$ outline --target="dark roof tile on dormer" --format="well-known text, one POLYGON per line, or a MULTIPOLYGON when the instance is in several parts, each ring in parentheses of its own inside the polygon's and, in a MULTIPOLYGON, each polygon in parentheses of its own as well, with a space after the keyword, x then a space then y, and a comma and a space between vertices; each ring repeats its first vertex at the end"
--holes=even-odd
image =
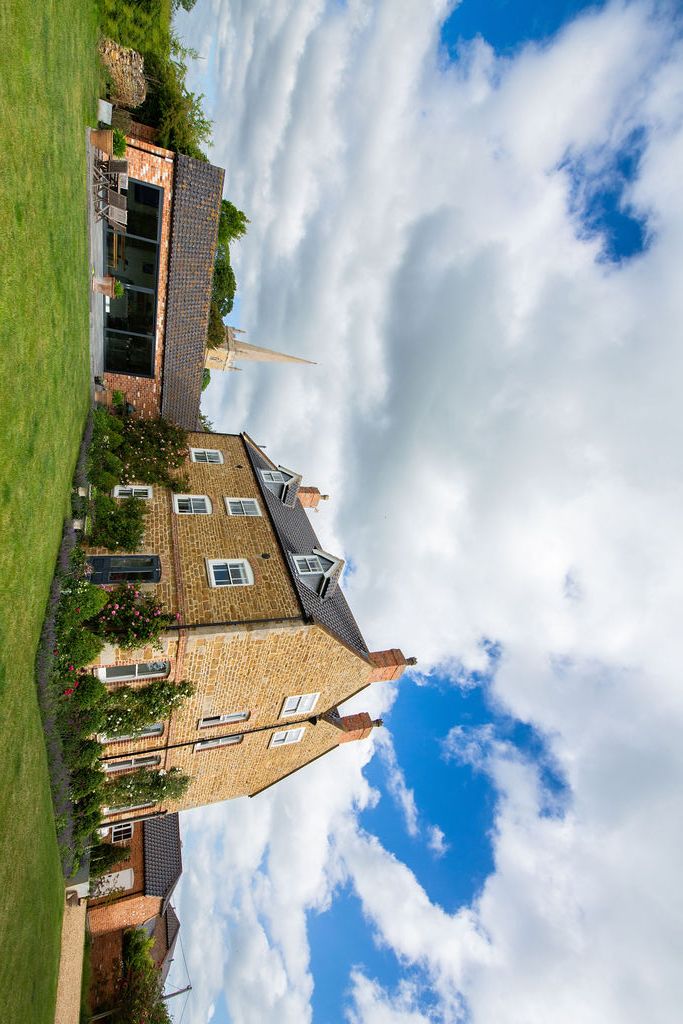
MULTIPOLYGON (((261 470, 272 470, 278 468, 267 458, 247 435, 242 435, 248 455, 257 478, 263 499, 274 527, 302 608, 307 616, 335 635, 348 647, 363 658, 368 658, 368 648, 352 613, 341 590, 336 584, 336 578, 326 597, 322 598, 303 582, 295 570, 291 555, 308 554, 322 547, 314 531, 307 514, 299 501, 295 501, 291 507, 287 505, 267 487, 261 475, 261 470)), ((341 573, 343 561, 338 568, 341 573)))

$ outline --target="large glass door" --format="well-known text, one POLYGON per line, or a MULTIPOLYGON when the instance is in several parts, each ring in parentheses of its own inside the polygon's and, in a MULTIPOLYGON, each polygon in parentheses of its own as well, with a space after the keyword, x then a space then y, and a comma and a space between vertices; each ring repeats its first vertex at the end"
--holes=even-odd
POLYGON ((124 288, 123 295, 110 301, 105 326, 105 367, 107 371, 142 376, 154 376, 155 336, 160 233, 164 190, 129 178, 127 231, 123 239, 119 238, 115 248, 113 228, 107 228, 107 248, 110 270, 124 288))

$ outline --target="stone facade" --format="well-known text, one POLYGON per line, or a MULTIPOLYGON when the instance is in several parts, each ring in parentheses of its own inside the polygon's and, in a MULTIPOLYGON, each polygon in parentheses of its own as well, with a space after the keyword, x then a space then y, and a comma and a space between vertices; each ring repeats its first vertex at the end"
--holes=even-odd
MULTIPOLYGON (((244 795, 254 795, 350 738, 364 738, 372 725, 339 721, 335 708, 372 682, 398 678, 408 662, 399 650, 369 654, 340 592, 334 598, 336 615, 312 615, 313 602, 304 607, 284 535, 271 515, 270 497, 252 462, 254 444, 247 436, 194 433, 189 436, 190 448, 220 451, 221 463, 187 462, 191 495, 207 497, 211 514, 178 514, 171 492, 155 486, 149 509, 142 553, 159 555, 162 568, 160 583, 152 585, 168 610, 178 616, 178 629, 165 636, 162 653, 148 648, 133 652, 107 647, 100 657, 98 666, 150 661, 163 657, 171 663, 170 679, 190 679, 196 691, 164 724, 163 735, 105 744, 102 757, 112 765, 132 753, 155 753, 161 769, 179 768, 193 779, 181 802, 110 814, 111 821, 189 808, 244 795), (253 585, 212 587, 206 559, 245 559, 253 574, 253 585), (261 515, 228 515, 225 498, 256 500, 261 515), (285 714, 285 700, 303 695, 317 695, 313 706, 308 702, 301 714, 285 714), (298 728, 297 742, 273 742, 275 733, 298 728), (240 719, 207 725, 205 718, 238 715, 240 719), (196 746, 217 738, 228 741, 219 746, 196 746), (344 624, 345 615, 354 629, 344 624)), ((307 516, 298 498, 288 514, 295 519, 307 516)), ((314 507, 317 488, 304 489, 304 501, 314 507)), ((307 537, 300 522, 292 536, 307 537)), ((318 544, 313 533, 307 544, 318 544)))

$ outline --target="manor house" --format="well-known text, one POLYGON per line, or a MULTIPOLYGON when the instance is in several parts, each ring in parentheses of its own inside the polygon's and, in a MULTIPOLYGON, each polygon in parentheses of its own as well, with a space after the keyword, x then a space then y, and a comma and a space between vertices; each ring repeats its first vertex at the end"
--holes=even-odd
POLYGON ((339 706, 373 683, 397 679, 414 659, 406 659, 399 649, 370 652, 339 585, 344 562, 319 542, 308 515, 322 497, 316 487, 303 487, 300 474, 270 460, 248 435, 190 433, 187 467, 191 493, 178 494, 160 486, 117 487, 115 496, 137 495, 148 503, 144 544, 136 553, 116 555, 89 549, 94 582, 102 584, 130 581, 153 590, 179 624, 164 637, 161 652, 148 647, 133 653, 106 646, 95 669, 109 686, 143 686, 151 679, 191 680, 195 694, 173 712, 169 720, 152 724, 141 736, 103 742, 104 770, 115 774, 141 767, 181 770, 193 779, 184 798, 167 804, 105 808, 105 824, 127 822, 241 796, 254 796, 346 742, 366 738, 375 724, 367 713, 340 715, 339 706))

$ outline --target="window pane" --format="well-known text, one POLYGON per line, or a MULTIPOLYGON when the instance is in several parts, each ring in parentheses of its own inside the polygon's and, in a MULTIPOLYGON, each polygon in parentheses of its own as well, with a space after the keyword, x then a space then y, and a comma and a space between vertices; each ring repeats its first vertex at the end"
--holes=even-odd
POLYGON ((108 329, 105 333, 105 369, 110 372, 116 372, 152 376, 153 369, 154 340, 151 334, 140 337, 114 331, 108 329))
POLYGON ((105 675, 107 680, 115 680, 135 677, 135 665, 120 665, 116 666, 107 666, 105 670, 105 675))
POLYGON ((154 581, 158 576, 159 562, 157 556, 111 556, 110 561, 109 581, 114 582, 154 581))
POLYGON ((215 583, 218 585, 229 585, 230 581, 229 570, 226 563, 213 564, 213 572, 215 583))
POLYGON ((127 230, 129 234, 136 235, 156 241, 158 234, 160 209, 162 205, 162 191, 145 184, 129 180, 129 187, 127 197, 127 207, 128 211, 127 230))

